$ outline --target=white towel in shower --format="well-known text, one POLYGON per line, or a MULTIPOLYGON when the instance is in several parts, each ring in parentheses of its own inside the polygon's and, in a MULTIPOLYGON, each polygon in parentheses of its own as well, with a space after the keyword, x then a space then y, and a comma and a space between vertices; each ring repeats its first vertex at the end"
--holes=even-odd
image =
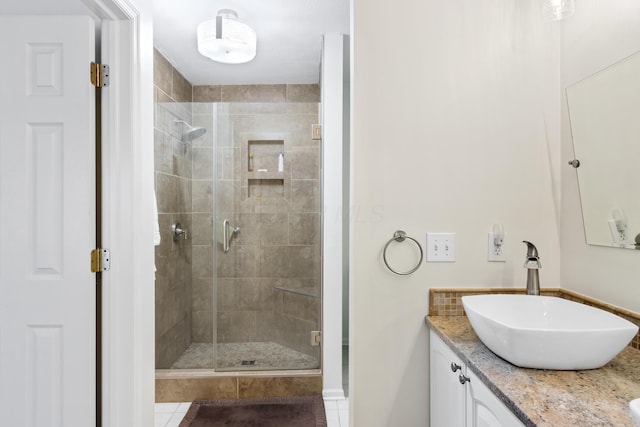
POLYGON ((161 241, 161 237, 159 225, 158 213, 157 200, 156 195, 154 190, 153 195, 153 217, 154 231, 153 235, 154 245, 156 246, 160 245, 161 241))

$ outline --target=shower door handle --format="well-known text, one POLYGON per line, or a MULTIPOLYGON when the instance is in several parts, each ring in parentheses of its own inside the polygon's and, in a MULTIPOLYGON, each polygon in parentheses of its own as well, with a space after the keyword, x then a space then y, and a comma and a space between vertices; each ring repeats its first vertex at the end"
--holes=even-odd
POLYGON ((229 225, 229 220, 225 219, 222 224, 223 230, 223 252, 228 253, 230 249, 229 225))
POLYGON ((236 234, 240 232, 240 228, 231 226, 229 220, 225 219, 222 223, 223 245, 223 252, 228 253, 230 249, 230 244, 231 240, 236 234))

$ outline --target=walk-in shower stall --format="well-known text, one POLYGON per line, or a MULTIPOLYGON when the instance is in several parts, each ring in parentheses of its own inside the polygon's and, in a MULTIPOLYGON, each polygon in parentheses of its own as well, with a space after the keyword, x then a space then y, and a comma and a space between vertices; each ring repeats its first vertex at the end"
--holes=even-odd
POLYGON ((319 103, 195 103, 157 102, 155 124, 155 183, 159 238, 156 247, 156 369, 202 369, 220 371, 320 369, 320 347, 312 343, 314 332, 320 330, 321 272, 321 141, 312 135, 312 125, 319 123, 319 103))

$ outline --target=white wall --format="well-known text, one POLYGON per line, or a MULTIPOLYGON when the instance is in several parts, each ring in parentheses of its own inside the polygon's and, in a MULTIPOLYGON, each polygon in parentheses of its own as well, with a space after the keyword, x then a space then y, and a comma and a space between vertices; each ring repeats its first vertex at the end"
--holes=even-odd
MULTIPOLYGON (((637 275, 640 256, 638 251, 585 245, 576 171, 570 167, 562 167, 562 282, 564 287, 633 311, 640 311, 640 288, 637 275)), ((582 0, 576 3, 576 13, 562 25, 562 88, 568 86, 640 50, 640 3, 636 0, 613 0, 604 2, 597 0, 582 0)), ((573 155, 570 126, 565 97, 562 102, 562 164, 566 165, 573 155)))
MULTIPOLYGON (((351 183, 352 206, 351 229, 350 391, 352 426, 428 426, 428 335, 424 320, 428 305, 429 287, 526 286, 524 238, 536 243, 542 257, 541 284, 545 287, 560 286, 560 254, 558 229, 560 154, 559 25, 542 23, 538 2, 514 0, 466 1, 398 0, 390 12, 389 3, 354 0, 351 183), (413 276, 399 277, 384 268, 380 251, 396 229, 403 229, 424 244, 426 231, 456 232, 456 263, 424 264, 413 276), (486 238, 494 222, 503 222, 507 237, 507 263, 487 263, 486 238)), ((397 246, 396 255, 409 246, 397 246)))

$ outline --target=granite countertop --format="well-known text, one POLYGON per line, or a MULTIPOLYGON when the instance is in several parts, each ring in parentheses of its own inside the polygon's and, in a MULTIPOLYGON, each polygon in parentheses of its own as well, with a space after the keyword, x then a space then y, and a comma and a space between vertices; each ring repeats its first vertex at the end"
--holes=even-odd
POLYGON ((451 348, 467 365, 526 426, 552 427, 569 426, 623 426, 636 427, 629 413, 629 401, 640 397, 640 351, 628 346, 604 367, 595 370, 565 371, 542 370, 519 368, 492 353, 479 339, 473 330, 466 316, 427 316, 426 321, 430 328, 448 344, 451 348))

